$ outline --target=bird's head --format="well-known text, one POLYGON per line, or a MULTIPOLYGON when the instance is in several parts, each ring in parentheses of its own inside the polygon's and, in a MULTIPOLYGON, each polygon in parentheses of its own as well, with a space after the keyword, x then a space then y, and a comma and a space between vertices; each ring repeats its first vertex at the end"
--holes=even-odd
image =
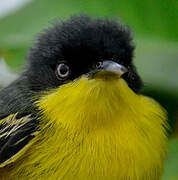
POLYGON ((114 113, 111 113, 115 106, 116 108, 127 105, 124 100, 118 105, 115 101, 120 102, 116 99, 121 95, 122 99, 126 98, 132 102, 136 102, 134 94, 138 94, 142 86, 141 80, 137 73, 132 61, 133 57, 134 47, 129 29, 115 20, 111 20, 99 18, 92 18, 85 15, 80 16, 74 16, 64 22, 56 23, 53 27, 48 29, 41 34, 35 44, 31 49, 29 55, 29 61, 27 65, 27 75, 30 88, 33 92, 48 92, 42 98, 38 104, 39 108, 51 115, 48 119, 55 117, 58 119, 70 119, 71 115, 75 120, 74 113, 78 120, 79 116, 85 118, 94 119, 99 116, 104 118, 109 115, 102 112, 107 112, 114 115, 114 113))
POLYGON ((48 29, 41 34, 34 45, 31 49, 29 55, 29 59, 27 67, 27 73, 28 75, 30 88, 35 91, 43 91, 47 89, 56 88, 70 81, 72 81, 84 75, 88 75, 88 78, 109 77, 114 76, 118 78, 121 77, 126 81, 128 85, 134 92, 138 93, 142 86, 141 80, 137 73, 132 61, 133 57, 134 47, 130 31, 127 27, 115 20, 91 18, 85 15, 80 16, 74 16, 63 22, 56 23, 54 26, 48 29))

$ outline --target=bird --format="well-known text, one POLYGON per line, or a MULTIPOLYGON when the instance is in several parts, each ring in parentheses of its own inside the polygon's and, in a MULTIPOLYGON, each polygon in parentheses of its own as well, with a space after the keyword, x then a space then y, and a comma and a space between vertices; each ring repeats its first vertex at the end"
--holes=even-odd
POLYGON ((142 94, 143 82, 133 62, 135 46, 131 28, 116 18, 96 17, 84 14, 80 14, 55 22, 39 34, 27 55, 27 59, 23 71, 15 81, 0 91, 0 180, 43 180, 47 179, 52 180, 160 180, 163 172, 163 165, 167 149, 167 114, 163 107, 153 99, 142 94))

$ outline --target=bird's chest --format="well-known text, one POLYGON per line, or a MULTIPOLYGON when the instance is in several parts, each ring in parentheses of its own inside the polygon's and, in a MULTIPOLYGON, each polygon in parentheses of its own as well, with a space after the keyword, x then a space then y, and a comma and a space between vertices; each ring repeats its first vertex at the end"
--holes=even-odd
POLYGON ((110 126, 106 128, 101 127, 92 131, 84 131, 85 133, 78 132, 62 127, 56 129, 53 127, 49 127, 39 136, 39 140, 28 150, 24 156, 11 171, 8 170, 10 175, 9 178, 18 179, 25 177, 27 177, 32 180, 34 179, 42 180, 47 178, 50 180, 70 180, 74 179, 81 180, 85 179, 86 180, 159 180, 162 172, 162 161, 164 155, 162 149, 163 145, 161 142, 161 138, 152 133, 152 136, 148 136, 149 132, 148 127, 142 131, 137 129, 134 123, 129 122, 118 125, 110 126))
MULTIPOLYGON (((160 154, 159 150, 155 151, 152 143, 148 141, 145 137, 138 132, 135 132, 130 129, 130 133, 125 130, 123 133, 124 127, 122 127, 122 130, 118 129, 117 130, 107 129, 102 129, 88 133, 84 134, 74 134, 67 132, 61 131, 56 138, 57 139, 46 142, 44 146, 51 146, 50 143, 54 143, 53 146, 56 146, 53 152, 51 152, 45 156, 50 168, 53 172, 50 179, 61 179, 65 180, 74 179, 82 180, 84 179, 88 180, 97 179, 104 179, 108 180, 112 179, 123 180, 142 180, 146 179, 151 180, 159 180, 158 176, 160 173, 162 166, 160 160, 160 154)), ((40 162, 43 164, 44 162, 40 162)))
POLYGON ((37 151, 33 152, 35 160, 40 161, 40 174, 49 173, 51 179, 60 179, 64 180, 77 179, 95 180, 100 179, 109 180, 113 179, 122 180, 158 180, 161 174, 163 161, 165 154, 164 150, 166 146, 167 140, 163 126, 164 124, 165 116, 160 107, 151 99, 136 94, 130 90, 125 82, 121 80, 116 82, 106 83, 102 81, 89 81, 85 78, 81 78, 77 83, 73 83, 68 86, 64 86, 50 95, 44 97, 38 104, 39 109, 43 112, 43 121, 49 125, 49 128, 42 127, 44 131, 40 138, 42 139, 37 146, 37 151))

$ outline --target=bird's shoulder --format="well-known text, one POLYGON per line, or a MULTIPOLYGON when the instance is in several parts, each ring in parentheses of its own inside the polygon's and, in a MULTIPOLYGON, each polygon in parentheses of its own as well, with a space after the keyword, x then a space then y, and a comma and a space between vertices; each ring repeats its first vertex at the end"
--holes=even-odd
POLYGON ((32 97, 33 97, 32 93, 28 87, 28 82, 26 76, 21 76, 13 82, 8 86, 4 88, 0 91, 0 167, 3 167, 8 164, 15 161, 34 141, 35 137, 38 132, 38 127, 39 123, 38 119, 35 115, 35 108, 33 104, 32 97))
POLYGON ((8 116, 7 117, 0 120, 0 167, 3 167, 13 162, 23 154, 28 148, 31 144, 33 144, 36 138, 39 131, 39 123, 37 117, 31 114, 18 117, 18 114, 12 114, 8 116))

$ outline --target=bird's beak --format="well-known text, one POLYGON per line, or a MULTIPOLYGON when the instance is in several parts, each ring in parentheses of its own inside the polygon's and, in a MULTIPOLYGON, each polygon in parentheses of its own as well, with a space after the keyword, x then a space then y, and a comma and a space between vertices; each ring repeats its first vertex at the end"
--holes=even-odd
POLYGON ((103 78, 114 77, 119 78, 125 73, 128 71, 127 68, 122 65, 115 62, 113 61, 108 60, 101 62, 101 63, 96 69, 93 73, 92 71, 92 78, 101 78, 105 77, 103 78))

